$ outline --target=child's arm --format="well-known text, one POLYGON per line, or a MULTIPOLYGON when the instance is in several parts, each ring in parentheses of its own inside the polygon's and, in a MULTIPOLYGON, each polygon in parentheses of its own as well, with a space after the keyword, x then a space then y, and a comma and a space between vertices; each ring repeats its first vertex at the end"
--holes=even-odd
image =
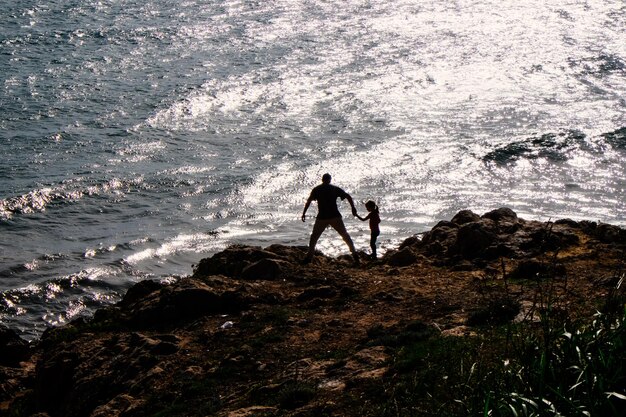
POLYGON ((364 218, 360 216, 357 213, 356 217, 360 220, 362 221, 366 221, 370 218, 371 214, 371 213, 369 214, 364 218))

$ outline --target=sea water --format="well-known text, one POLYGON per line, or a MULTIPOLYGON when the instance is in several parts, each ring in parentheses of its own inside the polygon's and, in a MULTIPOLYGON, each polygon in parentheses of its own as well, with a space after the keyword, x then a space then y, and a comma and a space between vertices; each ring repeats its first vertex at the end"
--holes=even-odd
MULTIPOLYGON (((476 0, 454 1, 414 0, 274 0, 19 0, 0 3, 0 322, 32 340, 48 327, 62 324, 119 300, 130 286, 143 279, 170 281, 191 273, 193 264, 233 243, 306 245, 315 213, 313 206, 305 223, 299 219, 308 194, 326 172, 355 199, 360 213, 365 215, 364 200, 375 199, 381 210, 380 254, 464 208, 480 213, 507 205, 525 219, 584 219, 626 225, 626 4, 619 0, 476 0)), ((368 250, 368 225, 353 218, 346 202, 340 204, 347 226, 359 249, 368 250)), ((317 247, 332 256, 348 252, 339 235, 327 231, 317 247)))

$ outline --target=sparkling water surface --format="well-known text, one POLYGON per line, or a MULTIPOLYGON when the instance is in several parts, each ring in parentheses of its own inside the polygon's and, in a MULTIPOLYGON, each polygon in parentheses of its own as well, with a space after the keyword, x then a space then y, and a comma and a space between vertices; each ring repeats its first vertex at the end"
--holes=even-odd
MULTIPOLYGON (((28 339, 37 338, 46 327, 61 324, 118 300, 130 286, 142 279, 171 280, 191 273, 193 264, 232 243, 306 245, 313 220, 302 223, 299 217, 308 193, 325 172, 354 197, 362 214, 366 213, 362 202, 373 198, 381 207, 381 252, 465 208, 480 213, 506 205, 526 219, 572 218, 626 225, 626 3, 606 0, 570 1, 374 1, 22 0, 0 3, 0 238, 0 323, 15 329, 28 339)), ((351 217, 346 202, 340 206, 357 247, 368 249, 368 225, 351 217)), ((327 231, 317 247, 331 256, 347 252, 340 237, 327 231)))

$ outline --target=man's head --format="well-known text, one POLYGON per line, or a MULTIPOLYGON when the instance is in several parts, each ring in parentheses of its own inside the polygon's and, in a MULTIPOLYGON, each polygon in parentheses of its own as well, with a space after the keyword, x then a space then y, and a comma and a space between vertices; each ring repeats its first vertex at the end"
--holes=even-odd
POLYGON ((322 177, 322 182, 326 184, 329 184, 331 181, 331 175, 329 173, 325 173, 322 177))

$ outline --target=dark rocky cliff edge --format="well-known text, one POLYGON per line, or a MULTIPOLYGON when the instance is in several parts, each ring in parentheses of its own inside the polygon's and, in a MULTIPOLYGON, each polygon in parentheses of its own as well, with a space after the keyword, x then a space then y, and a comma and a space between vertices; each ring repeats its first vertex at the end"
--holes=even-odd
MULTIPOLYGON (((481 216, 465 210, 420 236, 411 237, 376 262, 363 258, 362 266, 354 267, 349 257, 330 258, 319 253, 311 264, 299 265, 306 248, 277 245, 266 247, 233 246, 199 262, 192 275, 167 286, 150 280, 137 283, 118 304, 98 311, 92 318, 49 330, 31 347, 7 329, 0 329, 0 415, 23 416, 254 416, 470 415, 472 401, 505 398, 494 389, 484 391, 479 376, 511 365, 518 329, 545 329, 536 344, 548 346, 544 323, 558 318, 563 325, 592 323, 598 312, 612 307, 623 312, 626 230, 596 222, 561 220, 548 223, 524 220, 504 207, 481 216)), ((609 408, 626 409, 618 388, 605 388, 609 408)), ((624 371, 612 379, 623 384, 624 371)))

